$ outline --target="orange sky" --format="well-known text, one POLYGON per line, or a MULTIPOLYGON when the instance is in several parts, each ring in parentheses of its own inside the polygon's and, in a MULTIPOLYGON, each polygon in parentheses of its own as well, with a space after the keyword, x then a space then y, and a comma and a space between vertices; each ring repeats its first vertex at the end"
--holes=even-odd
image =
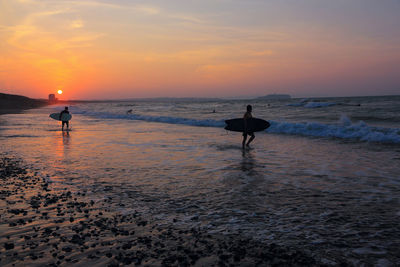
POLYGON ((288 93, 294 96, 322 96, 400 94, 400 17, 400 2, 386 1, 354 0, 351 4, 343 0, 324 5, 314 0, 305 1, 301 4, 295 1, 261 1, 251 0, 244 2, 227 0, 181 1, 150 1, 50 0, 0 0, 0 92, 26 95, 31 97, 44 98, 60 89, 64 90, 63 99, 100 99, 142 97, 222 97, 255 96, 273 93, 288 93))

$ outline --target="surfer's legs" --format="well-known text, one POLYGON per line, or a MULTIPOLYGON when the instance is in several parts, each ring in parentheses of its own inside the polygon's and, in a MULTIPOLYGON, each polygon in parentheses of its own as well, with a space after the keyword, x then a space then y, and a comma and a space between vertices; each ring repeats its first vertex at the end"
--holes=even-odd
POLYGON ((64 130, 64 124, 68 125, 67 126, 67 130, 69 127, 69 122, 67 121, 62 121, 62 130, 64 130))
MULTIPOLYGON (((255 137, 254 133, 252 133, 250 138, 248 142, 247 141, 247 146, 249 146, 249 144, 253 141, 255 137)), ((244 147, 244 142, 243 145, 244 147)))
POLYGON ((245 132, 243 135, 242 147, 244 150, 246 142, 247 138, 247 134, 245 132))

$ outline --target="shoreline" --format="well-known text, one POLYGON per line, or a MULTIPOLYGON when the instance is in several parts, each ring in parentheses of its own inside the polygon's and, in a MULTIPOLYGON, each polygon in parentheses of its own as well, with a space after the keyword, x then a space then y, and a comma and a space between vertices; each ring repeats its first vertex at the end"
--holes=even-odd
POLYGON ((273 265, 320 266, 321 264, 307 253, 293 249, 244 237, 239 234, 231 235, 211 235, 198 229, 179 229, 173 225, 156 225, 148 218, 136 211, 129 214, 121 214, 113 205, 109 196, 97 201, 89 199, 85 192, 72 192, 66 188, 56 188, 28 166, 24 166, 22 161, 12 156, 2 154, 0 158, 0 181, 2 190, 0 192, 1 227, 0 240, 0 262, 1 266, 24 265, 48 265, 52 266, 78 264, 114 266, 129 265, 174 266, 236 266, 273 265))

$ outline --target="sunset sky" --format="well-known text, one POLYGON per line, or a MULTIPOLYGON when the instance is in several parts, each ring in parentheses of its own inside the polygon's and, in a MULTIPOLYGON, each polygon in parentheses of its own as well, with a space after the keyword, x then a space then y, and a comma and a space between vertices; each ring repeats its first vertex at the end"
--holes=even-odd
POLYGON ((400 0, 223 0, 149 0, 145 1, 125 0, 0 0, 0 92, 44 98, 60 89, 64 92, 61 99, 111 99, 145 97, 247 97, 278 93, 287 93, 296 97, 400 94, 400 0))

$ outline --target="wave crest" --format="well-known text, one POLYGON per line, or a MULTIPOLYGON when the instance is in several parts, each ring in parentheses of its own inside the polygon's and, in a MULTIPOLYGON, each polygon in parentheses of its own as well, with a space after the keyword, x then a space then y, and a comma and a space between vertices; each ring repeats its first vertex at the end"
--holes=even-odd
POLYGON ((370 142, 393 143, 400 144, 400 129, 368 126, 367 124, 362 121, 353 124, 347 116, 342 115, 338 124, 326 124, 314 122, 304 122, 298 123, 270 121, 271 125, 266 131, 270 133, 288 134, 319 137, 330 137, 334 138, 347 139, 370 142))
MULTIPOLYGON (((315 122, 297 122, 299 123, 289 122, 269 121, 271 125, 266 131, 267 133, 284 134, 318 137, 327 137, 354 140, 368 142, 376 142, 400 144, 400 129, 394 128, 375 127, 367 125, 365 122, 361 121, 353 124, 348 116, 342 115, 337 124, 327 124, 315 122)), ((202 119, 198 119, 163 116, 151 116, 135 114, 116 114, 104 112, 96 112, 80 111, 76 110, 75 113, 105 119, 117 119, 138 120, 150 122, 154 122, 174 124, 193 126, 210 127, 216 127, 221 128, 225 126, 224 120, 202 119)))

